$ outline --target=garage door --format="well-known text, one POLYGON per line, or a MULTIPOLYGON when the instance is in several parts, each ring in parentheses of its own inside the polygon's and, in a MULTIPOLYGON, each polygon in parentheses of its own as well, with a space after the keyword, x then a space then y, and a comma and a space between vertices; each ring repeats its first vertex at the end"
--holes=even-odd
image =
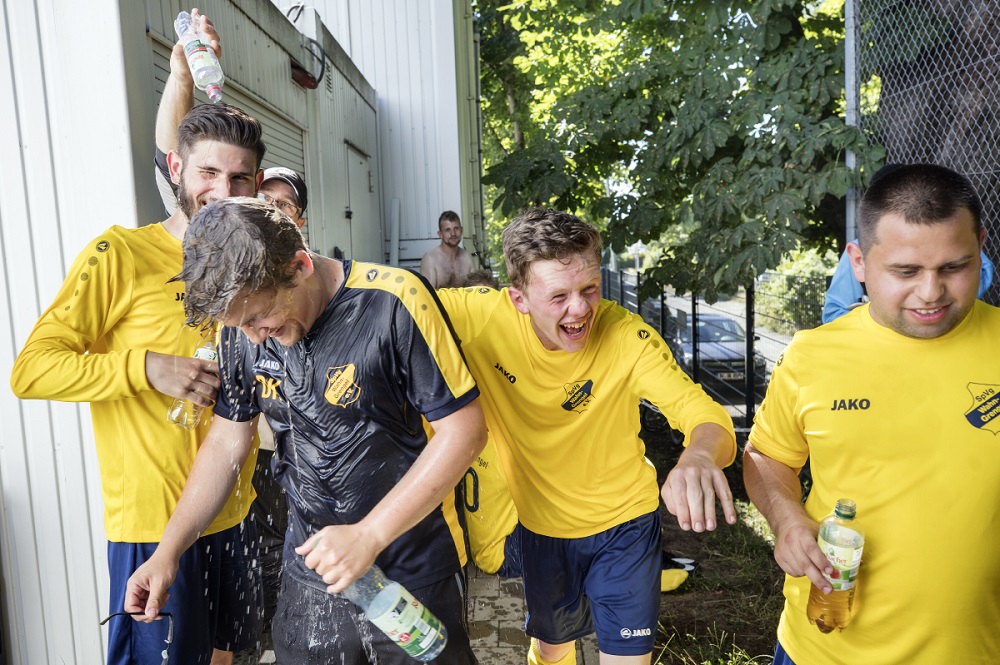
MULTIPOLYGON (((233 86, 224 87, 224 101, 239 107, 261 122, 267 149, 262 167, 283 166, 294 170, 301 174, 305 172, 304 143, 304 131, 292 121, 263 103, 260 99, 238 90, 233 86)), ((153 54, 156 104, 158 107, 169 71, 169 49, 159 41, 149 38, 153 54)), ((203 93, 198 91, 195 103, 208 102, 203 93)), ((308 225, 303 228, 303 234, 307 233, 308 225)))

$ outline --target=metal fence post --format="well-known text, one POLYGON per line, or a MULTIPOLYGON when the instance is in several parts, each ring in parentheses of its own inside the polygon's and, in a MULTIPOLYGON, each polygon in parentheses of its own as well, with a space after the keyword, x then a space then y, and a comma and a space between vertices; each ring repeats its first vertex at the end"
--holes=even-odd
POLYGON ((697 312, 698 306, 697 302, 698 298, 697 293, 692 292, 691 297, 691 315, 690 320, 692 347, 692 379, 695 383, 699 383, 699 373, 700 357, 698 347, 699 347, 698 320, 698 316, 697 312))
POLYGON ((745 352, 745 368, 744 372, 745 382, 745 427, 751 427, 754 415, 756 400, 755 386, 756 382, 754 357, 755 345, 754 296, 754 283, 752 279, 746 286, 745 290, 746 294, 745 301, 746 309, 745 314, 746 332, 745 341, 746 345, 745 352))
POLYGON ((641 316, 642 311, 641 308, 641 302, 639 296, 641 281, 640 273, 637 270, 636 275, 635 295, 636 303, 636 313, 641 316))
POLYGON ((666 326, 666 312, 667 308, 666 301, 666 297, 664 292, 661 287, 660 298, 659 297, 660 302, 659 331, 661 335, 665 340, 667 339, 666 326))

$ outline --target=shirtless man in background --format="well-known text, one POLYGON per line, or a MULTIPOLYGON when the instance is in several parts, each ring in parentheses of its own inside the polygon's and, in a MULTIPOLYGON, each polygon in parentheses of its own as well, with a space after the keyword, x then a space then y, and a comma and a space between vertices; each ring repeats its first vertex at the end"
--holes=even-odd
POLYGON ((449 210, 442 213, 438 222, 439 229, 438 234, 442 243, 428 251, 421 259, 420 272, 435 289, 442 288, 458 287, 462 285, 466 276, 474 270, 472 255, 460 246, 463 235, 463 230, 459 216, 454 212, 449 210))

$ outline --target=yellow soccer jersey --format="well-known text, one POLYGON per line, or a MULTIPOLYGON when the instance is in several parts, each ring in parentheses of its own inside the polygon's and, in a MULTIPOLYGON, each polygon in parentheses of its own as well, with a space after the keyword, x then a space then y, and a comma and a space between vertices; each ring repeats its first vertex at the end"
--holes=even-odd
POLYGON ((982 663, 1000 663, 1000 561, 1000 357, 995 348, 1000 335, 1000 310, 978 301, 969 316, 954 330, 941 338, 922 340, 903 337, 874 322, 866 305, 819 329, 798 333, 778 363, 750 436, 751 443, 763 453, 795 469, 809 458, 814 486, 804 507, 811 518, 821 520, 841 497, 855 500, 866 539, 852 622, 844 631, 823 635, 805 618, 810 585, 808 578, 785 578, 786 602, 778 630, 778 639, 795 662, 820 665, 982 663))
POLYGON ((486 573, 496 573, 504 562, 506 540, 516 527, 518 516, 506 481, 501 470, 495 442, 490 434, 485 447, 464 477, 465 518, 472 557, 478 567, 486 573))
MULTIPOLYGON (((90 402, 101 477, 107 540, 115 542, 158 542, 181 493, 210 420, 207 416, 198 430, 190 431, 167 422, 166 415, 173 398, 152 389, 145 375, 146 351, 189 357, 202 342, 200 333, 185 325, 183 283, 167 282, 182 269, 182 244, 159 224, 133 229, 113 226, 87 246, 76 259, 53 303, 36 324, 14 366, 11 382, 16 393, 24 398, 90 402)), ((215 533, 239 523, 246 516, 255 495, 251 483, 257 448, 243 466, 237 488, 205 534, 215 533)))
MULTIPOLYGON (((500 470, 495 445, 489 432, 485 448, 463 478, 462 493, 464 521, 465 529, 460 525, 455 504, 457 498, 454 492, 446 498, 443 504, 443 512, 459 553, 460 562, 464 568, 470 554, 477 567, 485 573, 496 573, 504 561, 506 537, 516 528, 517 514, 507 484, 500 470), (467 553, 465 537, 469 537, 467 553)), ((434 434, 434 430, 427 421, 423 420, 424 429, 429 440, 434 434)))
POLYGON ((437 291, 462 342, 463 353, 479 385, 487 421, 521 523, 531 531, 551 537, 572 538, 590 536, 657 509, 659 497, 654 468, 644 457, 645 448, 638 436, 640 396, 659 406, 675 428, 688 433, 699 423, 716 423, 733 433, 731 418, 680 370, 662 338, 639 318, 610 301, 602 301, 586 349, 577 353, 545 350, 527 318, 513 307, 506 289, 497 292, 484 286, 437 291))
MULTIPOLYGON (((469 554, 466 545, 466 533, 463 529, 462 522, 459 516, 458 505, 460 498, 456 487, 444 500, 442 504, 442 512, 457 551, 460 565, 464 567, 468 562, 469 554)), ((429 422, 422 418, 421 422, 428 441, 434 436, 434 431, 429 422)))

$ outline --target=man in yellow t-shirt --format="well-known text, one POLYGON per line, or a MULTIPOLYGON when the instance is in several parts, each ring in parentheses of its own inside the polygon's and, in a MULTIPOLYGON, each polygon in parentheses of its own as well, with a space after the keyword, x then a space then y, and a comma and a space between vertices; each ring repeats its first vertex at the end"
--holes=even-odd
POLYGON ((860 245, 849 246, 854 276, 866 284, 871 302, 820 328, 798 333, 778 362, 744 454, 746 486, 751 499, 767 518, 775 534, 775 558, 786 573, 785 606, 779 624, 775 665, 889 665, 990 664, 1000 662, 1000 567, 996 555, 1000 542, 1000 358, 995 349, 1000 333, 1000 310, 976 300, 984 236, 980 201, 968 179, 948 169, 929 165, 906 165, 878 175, 862 198, 858 218, 860 245), (808 622, 806 611, 811 584, 828 593, 833 571, 817 544, 818 524, 842 497, 854 500, 866 540, 853 605, 853 618, 843 630, 825 634, 808 622), (814 485, 804 506, 797 472, 809 460, 814 485))
MULTIPOLYGON (((221 104, 198 106, 180 123, 178 149, 169 153, 170 175, 179 185, 179 208, 164 222, 136 228, 111 227, 81 251, 53 303, 40 317, 15 363, 10 382, 20 398, 89 402, 100 468, 111 584, 110 613, 122 612, 127 578, 154 550, 179 499, 210 421, 209 413, 193 431, 167 421, 167 413, 175 397, 210 408, 220 386, 217 363, 191 357, 206 338, 185 325, 184 284, 169 281, 182 270, 182 241, 190 216, 209 201, 234 195, 253 195, 259 182, 259 166, 264 153, 260 123, 236 108, 221 104)), ((254 494, 250 481, 256 456, 249 456, 221 513, 183 555, 181 574, 165 610, 172 611, 175 630, 169 654, 178 662, 232 662, 231 651, 252 645, 258 633, 260 593, 256 535, 251 521, 246 520, 254 494)), ((113 617, 109 628, 108 665, 161 663, 167 624, 142 625, 126 617, 113 617)))
POLYGON ((564 212, 533 208, 516 219, 503 232, 504 255, 512 286, 499 291, 486 287, 439 290, 439 296, 461 341, 465 357, 482 390, 483 406, 503 477, 507 480, 520 522, 517 536, 528 614, 526 632, 533 638, 529 663, 574 663, 574 640, 596 630, 602 659, 612 655, 620 663, 649 663, 659 610, 660 528, 656 475, 639 438, 639 400, 644 397, 658 406, 676 428, 687 433, 687 448, 663 485, 663 498, 683 528, 700 531, 716 528, 715 500, 720 500, 728 523, 736 521, 731 495, 721 468, 733 460, 736 449, 731 418, 679 369, 663 339, 637 316, 600 297, 600 237, 595 228, 564 212))

